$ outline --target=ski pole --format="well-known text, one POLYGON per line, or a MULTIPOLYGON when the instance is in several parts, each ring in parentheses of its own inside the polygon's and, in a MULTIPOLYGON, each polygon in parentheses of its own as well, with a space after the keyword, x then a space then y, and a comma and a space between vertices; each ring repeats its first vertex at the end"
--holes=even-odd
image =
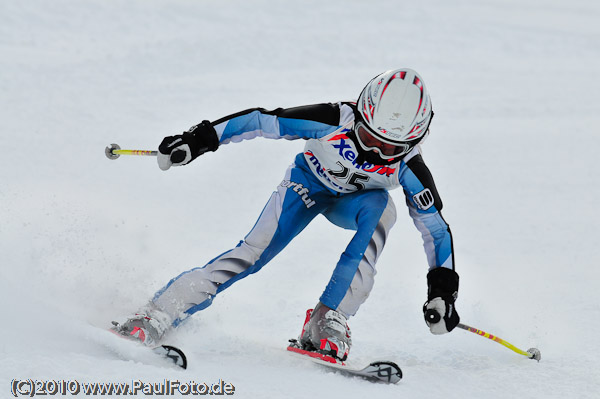
POLYGON ((531 348, 526 351, 521 350, 508 342, 498 337, 481 330, 475 328, 461 323, 456 326, 464 330, 471 332, 499 343, 515 352, 531 359, 537 360, 539 362, 541 359, 541 352, 536 348, 531 348))
POLYGON ((157 156, 158 151, 140 150, 131 150, 121 149, 119 145, 113 143, 105 148, 105 154, 109 159, 113 160, 119 158, 120 155, 127 155, 148 156, 157 156))

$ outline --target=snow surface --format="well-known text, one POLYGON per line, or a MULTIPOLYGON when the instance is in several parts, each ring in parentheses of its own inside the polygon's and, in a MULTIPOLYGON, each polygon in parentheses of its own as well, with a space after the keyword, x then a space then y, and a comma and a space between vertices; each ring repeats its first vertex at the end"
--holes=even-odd
POLYGON ((596 158, 599 150, 600 3, 593 0, 474 0, 413 2, 387 1, 301 1, 67 0, 0 1, 0 300, 2 304, 0 338, 0 398, 10 398, 10 380, 27 378, 117 382, 178 380, 212 383, 221 378, 235 385, 238 398, 464 398, 600 398, 599 214, 600 176, 596 158), (169 337, 170 342, 185 349, 191 362, 187 372, 131 360, 107 348, 103 327, 135 310, 172 277, 231 248, 246 234, 303 142, 259 140, 228 145, 186 167, 161 172, 152 158, 125 157, 109 162, 103 148, 114 141, 124 148, 155 149, 164 135, 177 134, 204 119, 213 119, 254 106, 271 108, 355 98, 366 82, 380 71, 401 66, 413 67, 423 75, 431 93, 436 115, 424 154, 445 204, 444 215, 454 231, 457 270, 462 277, 458 308, 463 322, 497 335, 521 348, 538 347, 544 359, 537 364, 493 342, 461 330, 440 337, 429 334, 420 310, 425 298, 426 262, 419 235, 404 208, 403 192, 393 192, 400 216, 379 263, 375 289, 351 323, 354 341, 351 359, 360 364, 375 357, 395 360, 404 370, 405 380, 391 387, 348 378, 285 354, 286 340, 299 334, 305 310, 315 304, 351 234, 318 217, 288 248, 261 272, 236 284, 169 337))

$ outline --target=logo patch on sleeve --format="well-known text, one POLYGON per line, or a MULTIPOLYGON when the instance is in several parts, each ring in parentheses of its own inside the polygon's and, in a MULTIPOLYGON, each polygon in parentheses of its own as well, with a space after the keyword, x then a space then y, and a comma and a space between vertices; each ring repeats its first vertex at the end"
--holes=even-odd
POLYGON ((434 199, 433 195, 429 189, 425 187, 425 189, 416 194, 412 197, 414 201, 418 208, 422 210, 426 210, 430 208, 434 205, 434 199))

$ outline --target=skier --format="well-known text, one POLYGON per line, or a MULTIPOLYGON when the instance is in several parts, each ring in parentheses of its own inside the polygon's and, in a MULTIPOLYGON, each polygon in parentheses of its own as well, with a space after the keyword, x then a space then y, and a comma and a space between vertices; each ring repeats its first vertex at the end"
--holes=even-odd
POLYGON ((170 327, 175 327, 192 314, 209 306, 216 295, 241 279, 260 270, 320 213, 337 226, 356 232, 334 269, 332 276, 314 310, 308 310, 299 340, 303 348, 346 360, 351 346, 351 336, 347 321, 367 298, 373 286, 377 260, 382 251, 389 232, 396 220, 396 210, 388 190, 403 187, 409 212, 422 236, 429 266, 427 300, 423 307, 426 322, 432 334, 443 334, 453 330, 460 320, 454 305, 457 297, 459 277, 454 270, 452 239, 449 227, 440 214, 442 204, 431 175, 421 156, 420 145, 428 134, 433 115, 430 98, 422 78, 414 70, 403 68, 380 73, 366 85, 355 102, 325 103, 270 111, 260 108, 248 109, 212 122, 204 121, 180 135, 166 137, 159 146, 158 165, 163 170, 187 164, 208 151, 215 151, 224 145, 260 136, 272 139, 306 139, 304 151, 298 154, 269 200, 252 230, 236 247, 218 256, 206 265, 183 272, 158 291, 148 304, 122 324, 114 323, 117 331, 150 346, 155 345, 170 327))

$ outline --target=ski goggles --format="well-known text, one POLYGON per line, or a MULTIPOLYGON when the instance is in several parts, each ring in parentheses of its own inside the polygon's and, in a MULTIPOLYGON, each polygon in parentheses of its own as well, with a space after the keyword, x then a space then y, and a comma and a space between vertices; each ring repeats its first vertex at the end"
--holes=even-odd
POLYGON ((375 151, 382 159, 391 160, 399 156, 406 155, 413 147, 413 145, 406 143, 392 143, 384 141, 376 137, 363 122, 357 122, 354 129, 359 143, 363 150, 368 151, 375 151))

